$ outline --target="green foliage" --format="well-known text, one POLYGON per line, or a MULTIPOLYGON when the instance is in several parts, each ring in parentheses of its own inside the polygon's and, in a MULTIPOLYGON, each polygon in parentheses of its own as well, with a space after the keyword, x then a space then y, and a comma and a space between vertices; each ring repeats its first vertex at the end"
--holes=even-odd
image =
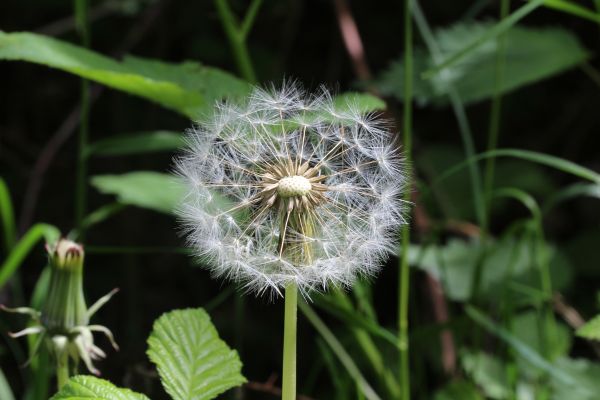
POLYGON ((95 187, 102 193, 116 195, 119 201, 124 204, 146 208, 160 212, 170 214, 175 210, 185 193, 183 185, 176 180, 172 175, 150 171, 137 171, 119 175, 106 175, 96 176, 91 178, 91 184, 95 187))
MULTIPOLYGON (((513 286, 502 286, 512 283, 519 283, 533 289, 541 290, 537 281, 538 266, 536 258, 529 247, 533 245, 518 237, 508 236, 502 239, 487 243, 485 247, 476 240, 466 241, 458 239, 452 239, 443 245, 435 245, 423 246, 412 245, 409 249, 409 257, 411 264, 427 271, 439 279, 444 287, 446 297, 456 301, 466 301, 471 299, 473 276, 482 253, 484 250, 486 255, 482 262, 482 274, 480 286, 482 299, 491 302, 503 301, 509 292, 512 300, 524 304, 538 303, 541 299, 524 297, 513 291, 513 286)), ((555 288, 564 287, 570 278, 567 261, 555 249, 549 246, 544 246, 540 251, 544 252, 552 261, 550 271, 552 275, 555 288)))
POLYGON ((58 393, 53 396, 50 400, 82 400, 86 399, 93 400, 148 400, 148 397, 142 394, 136 393, 128 389, 119 388, 108 381, 90 376, 75 376, 68 381, 58 393))
MULTIPOLYGON (((516 89, 552 76, 576 66, 588 58, 588 54, 574 35, 563 29, 557 28, 536 28, 516 26, 506 32, 503 38, 505 55, 503 62, 503 78, 498 88, 500 93, 507 93, 516 89)), ((416 101, 423 104, 431 103, 447 104, 449 88, 454 86, 463 102, 468 103, 476 102, 491 97, 496 91, 496 56, 499 46, 498 39, 488 41, 471 51, 454 64, 442 70, 440 74, 427 80, 421 79, 421 73, 436 63, 423 49, 416 49, 414 56, 414 96, 416 101)), ((471 22, 457 24, 449 28, 438 31, 434 34, 443 55, 454 54, 472 38, 483 35, 493 26, 489 23, 471 22)), ((381 75, 377 81, 377 85, 383 93, 394 96, 401 100, 403 95, 403 59, 393 64, 388 71, 381 75)))
POLYGON ((488 398, 493 399, 503 399, 509 396, 511 389, 508 384, 508 379, 506 375, 506 371, 502 361, 488 354, 481 352, 467 352, 462 355, 461 360, 463 367, 466 372, 478 386, 482 388, 488 398))
POLYGON ((600 315, 599 314, 577 330, 577 335, 584 338, 592 340, 600 340, 600 315))
POLYGON ((242 365, 235 350, 231 350, 226 343, 221 340, 208 315, 203 309, 187 309, 173 311, 163 315, 154 324, 154 328, 148 340, 149 347, 148 352, 149 357, 157 366, 164 387, 174 400, 208 400, 229 389, 247 381, 241 374, 242 365))
POLYGON ((209 111, 215 101, 226 96, 230 97, 241 96, 248 93, 250 86, 246 83, 223 71, 193 62, 175 64, 129 56, 120 62, 84 48, 59 40, 32 33, 5 33, 0 31, 0 59, 27 61, 59 69, 147 99, 192 118, 197 118, 201 113, 209 111))

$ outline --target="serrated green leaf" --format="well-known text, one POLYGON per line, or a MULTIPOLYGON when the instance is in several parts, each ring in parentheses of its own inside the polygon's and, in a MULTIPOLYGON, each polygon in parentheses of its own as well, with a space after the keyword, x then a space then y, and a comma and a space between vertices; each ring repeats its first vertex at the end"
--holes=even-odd
POLYGON ((202 308, 194 309, 176 310, 165 314, 155 321, 152 333, 148 340, 149 347, 147 354, 156 365, 164 387, 174 400, 208 400, 229 389, 244 384, 246 380, 241 373, 242 364, 236 351, 229 348, 226 343, 221 340, 207 313, 202 308))
POLYGON ((247 94, 251 88, 249 84, 223 71, 193 62, 187 62, 176 64, 134 57, 127 57, 121 62, 67 42, 36 34, 23 32, 7 33, 0 31, 0 59, 27 61, 59 69, 91 80, 150 100, 195 119, 202 113, 210 109, 215 101, 226 96, 230 98, 247 94))
POLYGON ((180 181, 172 175, 150 171, 137 171, 118 175, 105 175, 95 176, 91 178, 91 184, 102 193, 116 195, 120 203, 127 204, 150 209, 168 214, 173 213, 177 206, 181 201, 185 193, 185 189, 180 181))
MULTIPOLYGON (((503 78, 499 87, 500 93, 505 93, 549 77, 576 66, 589 57, 588 53, 573 34, 561 28, 536 28, 516 26, 505 32, 504 43, 503 78)), ((414 51, 414 95, 417 102, 424 104, 428 103, 447 104, 449 87, 455 88, 465 103, 471 103, 491 97, 496 91, 496 72, 498 40, 489 40, 431 79, 425 80, 421 79, 421 74, 435 64, 427 52, 418 48, 414 51)), ((494 25, 490 23, 472 22, 457 24, 449 28, 437 31, 435 35, 443 55, 455 54, 475 37, 481 36, 494 25)), ((376 84, 383 93, 402 99, 403 91, 403 59, 393 64, 388 71, 381 75, 376 84)))
POLYGON ((155 131, 149 132, 131 134, 114 137, 98 141, 89 146, 86 152, 86 156, 118 156, 166 151, 173 151, 182 148, 185 143, 184 137, 181 133, 168 131, 155 131))
POLYGON ((134 392, 128 389, 118 388, 110 382, 105 380, 90 376, 81 376, 72 377, 61 389, 58 393, 53 396, 50 400, 148 400, 148 397, 142 394, 134 392))
POLYGON ((577 330, 576 335, 587 339, 596 340, 600 340, 600 314, 589 321, 584 325, 577 330))

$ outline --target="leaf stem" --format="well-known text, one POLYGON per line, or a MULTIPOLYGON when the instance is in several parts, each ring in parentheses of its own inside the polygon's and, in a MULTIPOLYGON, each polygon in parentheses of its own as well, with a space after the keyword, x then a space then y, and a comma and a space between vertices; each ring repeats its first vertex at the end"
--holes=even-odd
POLYGON ((56 366, 57 388, 59 391, 65 385, 69 379, 69 369, 68 356, 68 352, 62 350, 61 354, 57 355, 56 360, 56 366))
MULTIPOLYGON (((84 234, 82 227, 86 208, 87 198, 86 192, 87 164, 86 152, 89 139, 90 90, 90 82, 84 79, 81 82, 81 93, 80 97, 81 101, 80 122, 80 126, 78 136, 78 147, 77 166, 75 190, 75 225, 81 231, 82 239, 84 234)), ((88 49, 90 45, 90 37, 88 15, 88 9, 89 5, 88 0, 75 0, 75 13, 76 23, 81 39, 83 45, 88 49)))
MULTIPOLYGON (((488 138, 487 151, 495 150, 497 146, 500 127, 500 121, 502 102, 502 97, 501 88, 504 77, 505 51, 506 45, 505 34, 498 35, 498 46, 495 63, 495 89, 491 107, 490 122, 488 133, 488 138)), ((486 162, 484 185, 484 196, 486 204, 486 209, 489 220, 491 211, 490 207, 491 199, 491 193, 493 188, 495 171, 495 158, 488 158, 486 162)), ((500 9, 500 19, 504 20, 508 15, 510 4, 510 0, 501 0, 500 9)))
POLYGON ((252 62, 250 58, 246 44, 246 40, 247 36, 250 31, 256 15, 263 0, 254 0, 250 6, 242 24, 240 25, 232 11, 227 0, 214 0, 224 30, 226 34, 238 68, 239 72, 245 79, 251 83, 255 83, 257 81, 252 62))
MULTIPOLYGON (((409 288, 410 270, 407 250, 410 243, 410 230, 408 225, 404 225, 402 229, 401 238, 402 247, 399 270, 398 295, 398 344, 400 351, 400 377, 401 399, 410 400, 410 371, 408 325, 409 288)), ((404 104, 403 139, 404 153, 408 164, 411 162, 412 142, 412 103, 413 63, 412 55, 413 51, 412 38, 412 0, 404 0, 404 45, 405 49, 404 84, 404 104)), ((405 193, 405 200, 410 201, 411 190, 409 185, 405 193)))
POLYGON ((282 400, 296 400, 296 364, 297 320, 297 301, 298 293, 296 283, 290 283, 285 290, 284 336, 283 360, 282 387, 282 400))

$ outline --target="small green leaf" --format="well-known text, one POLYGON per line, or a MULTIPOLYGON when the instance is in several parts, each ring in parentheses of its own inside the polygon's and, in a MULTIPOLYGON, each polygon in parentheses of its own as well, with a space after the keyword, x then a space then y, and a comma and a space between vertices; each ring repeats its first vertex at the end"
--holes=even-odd
POLYGON ((88 156, 119 156, 177 150, 183 147, 185 143, 185 139, 181 133, 168 131, 155 131, 124 135, 110 138, 98 141, 88 147, 86 154, 88 156))
MULTIPOLYGON (((574 34, 559 28, 536 28, 516 26, 505 32, 504 43, 503 77, 499 87, 500 93, 506 93, 524 86, 550 77, 576 66, 589 57, 588 53, 574 34)), ((473 103, 490 97, 496 93, 497 54, 500 46, 495 38, 484 43, 464 56, 461 60, 446 68, 428 80, 421 79, 421 73, 436 63, 424 49, 417 48, 414 53, 414 89, 415 99, 422 104, 430 103, 447 104, 449 89, 454 87, 465 103, 473 103)), ((475 37, 481 37, 493 27, 492 23, 471 22, 458 24, 436 32, 436 40, 445 59, 458 52, 475 37)), ((393 64, 377 81, 378 88, 385 94, 392 95, 401 100, 403 95, 403 59, 393 64)))
POLYGON ((108 381, 90 376, 75 376, 68 381, 61 389, 58 393, 53 396, 50 400, 136 400, 150 400, 145 395, 134 392, 128 389, 119 388, 108 381))
POLYGON ((133 57, 127 57, 121 62, 67 42, 36 34, 23 32, 7 33, 0 31, 0 59, 27 61, 59 69, 150 100, 192 118, 197 118, 201 113, 209 111, 215 101, 224 97, 242 96, 250 92, 250 85, 223 71, 205 66, 195 62, 187 62, 176 64, 133 57))
POLYGON ((202 308, 194 309, 176 310, 165 314, 155 321, 153 330, 148 340, 149 348, 147 353, 150 358, 157 366, 161 381, 165 389, 174 400, 209 400, 229 389, 244 384, 246 380, 241 373, 242 364, 236 351, 231 349, 220 338, 208 315, 202 308))
POLYGON ((185 193, 185 189, 180 181, 176 178, 167 174, 150 171, 137 171, 119 175, 105 175, 95 176, 91 178, 91 184, 98 189, 101 193, 116 195, 118 199, 121 203, 150 209, 169 214, 173 212, 181 201, 185 193))
POLYGON ((600 340, 600 315, 598 315, 577 330, 576 334, 581 337, 592 340, 600 340))

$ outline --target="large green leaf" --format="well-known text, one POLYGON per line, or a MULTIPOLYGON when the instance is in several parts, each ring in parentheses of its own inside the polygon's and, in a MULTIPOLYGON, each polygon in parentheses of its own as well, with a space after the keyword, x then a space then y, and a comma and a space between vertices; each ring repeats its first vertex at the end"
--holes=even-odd
MULTIPOLYGON (((552 76, 577 65, 588 58, 588 54, 573 34, 561 28, 536 28, 516 26, 505 32, 505 53, 503 78, 499 87, 500 93, 506 93, 518 88, 552 76)), ((414 96, 419 103, 447 103, 447 96, 450 87, 455 87, 464 103, 476 102, 490 97, 496 92, 496 54, 499 48, 498 40, 489 40, 464 56, 461 60, 442 70, 440 74, 427 80, 421 79, 421 74, 435 63, 425 50, 416 48, 414 55, 414 96)), ((472 41, 472 38, 481 36, 494 25, 490 23, 471 22, 457 24, 449 28, 437 31, 435 35, 443 55, 454 54, 472 41)), ((403 91, 403 60, 399 59, 377 81, 378 88, 384 93, 402 99, 403 91)))
POLYGON ((242 364, 236 351, 231 349, 220 338, 208 315, 202 308, 194 309, 176 310, 163 315, 154 324, 153 330, 148 340, 149 347, 148 352, 149 357, 156 364, 164 387, 174 400, 208 400, 229 389, 240 385, 246 381, 241 372, 242 364))
POLYGON ((61 389, 58 393, 53 396, 50 400, 148 400, 148 397, 142 394, 136 393, 128 389, 119 388, 108 381, 94 377, 88 376, 75 376, 68 381, 61 389))
POLYGON ((53 67, 150 100, 192 118, 197 118, 201 112, 206 112, 213 104, 219 98, 244 95, 248 93, 250 85, 223 71, 193 62, 187 62, 176 64, 134 57, 127 57, 121 62, 70 43, 36 34, 23 32, 7 33, 0 31, 0 59, 26 61, 53 67))
POLYGON ((183 198, 185 193, 185 189, 182 183, 173 176, 167 174, 150 171, 137 171, 118 175, 105 175, 95 176, 90 179, 93 186, 103 193, 116 195, 119 202, 170 214, 174 211, 183 198))

